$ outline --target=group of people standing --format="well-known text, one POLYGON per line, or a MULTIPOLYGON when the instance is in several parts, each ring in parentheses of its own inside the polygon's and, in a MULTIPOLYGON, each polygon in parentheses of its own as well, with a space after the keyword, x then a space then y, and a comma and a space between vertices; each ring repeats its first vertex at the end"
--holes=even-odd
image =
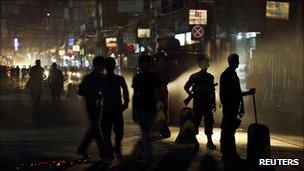
MULTIPOLYGON (((96 56, 93 61, 93 71, 85 77, 79 86, 78 94, 85 97, 86 104, 90 122, 90 126, 77 150, 78 154, 84 157, 89 157, 86 151, 92 139, 96 139, 98 145, 100 157, 106 159, 114 159, 114 153, 117 158, 122 158, 121 147, 121 143, 123 136, 124 127, 123 118, 123 111, 127 109, 129 105, 129 95, 127 86, 124 77, 115 74, 114 71, 116 65, 115 59, 110 57, 105 59, 101 56, 96 56), (111 142, 111 137, 112 127, 115 133, 115 143, 114 148, 111 142), (105 68, 106 74, 103 73, 105 68)), ((154 119, 159 103, 165 104, 164 108, 167 113, 168 107, 168 93, 167 84, 169 83, 168 72, 165 67, 165 59, 163 55, 158 54, 154 56, 146 55, 141 55, 138 60, 139 72, 134 77, 132 83, 133 93, 132 104, 133 108, 132 115, 133 121, 139 124, 141 132, 141 139, 140 143, 141 149, 141 154, 148 160, 152 159, 151 136, 153 129, 154 119)), ((239 58, 237 54, 231 54, 228 58, 229 67, 222 73, 220 80, 220 98, 223 108, 223 116, 221 126, 221 138, 220 142, 223 161, 237 161, 241 159, 237 153, 234 135, 240 123, 239 118, 243 116, 244 112, 243 100, 242 96, 247 94, 241 91, 239 79, 235 70, 239 64, 239 58)), ((193 109, 195 117, 194 122, 195 131, 198 135, 199 125, 204 117, 205 133, 208 139, 207 148, 214 150, 217 149, 212 140, 213 128, 214 121, 213 114, 216 109, 215 89, 214 78, 207 70, 209 66, 209 59, 205 54, 198 57, 197 63, 201 70, 190 76, 184 87, 185 91, 193 98, 193 109)))
MULTIPOLYGON (((252 88, 249 92, 241 92, 240 82, 236 70, 239 65, 239 56, 236 54, 232 54, 228 56, 228 63, 229 65, 221 75, 220 78, 220 99, 222 106, 223 115, 221 125, 221 133, 220 144, 223 162, 228 162, 232 161, 237 162, 242 161, 241 157, 237 153, 235 139, 235 132, 240 125, 241 121, 240 119, 244 114, 244 107, 243 96, 254 93, 252 88)), ((215 86, 214 81, 214 76, 207 72, 209 65, 209 60, 206 55, 198 56, 197 63, 201 70, 198 72, 191 75, 184 87, 185 91, 191 96, 193 97, 194 125, 197 134, 199 126, 203 118, 204 118, 205 133, 207 137, 207 148, 214 150, 217 149, 212 140, 214 119, 213 114, 216 110, 215 86)))

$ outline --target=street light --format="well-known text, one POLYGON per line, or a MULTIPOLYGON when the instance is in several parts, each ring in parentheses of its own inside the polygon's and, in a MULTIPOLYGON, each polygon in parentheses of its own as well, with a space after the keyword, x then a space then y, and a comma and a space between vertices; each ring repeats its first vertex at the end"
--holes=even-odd
POLYGON ((239 40, 243 39, 242 38, 242 34, 240 33, 238 33, 237 38, 239 40))

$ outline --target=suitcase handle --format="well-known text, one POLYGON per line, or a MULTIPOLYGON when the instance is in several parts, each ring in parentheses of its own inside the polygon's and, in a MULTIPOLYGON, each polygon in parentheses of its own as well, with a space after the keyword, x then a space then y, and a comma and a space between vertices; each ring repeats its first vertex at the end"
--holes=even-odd
POLYGON ((255 119, 255 123, 258 123, 257 118, 257 112, 255 99, 255 95, 256 89, 255 88, 251 88, 249 91, 245 92, 242 93, 243 96, 252 95, 253 97, 253 101, 254 111, 255 119))
POLYGON ((255 123, 258 123, 257 118, 256 104, 255 99, 255 93, 252 94, 253 98, 254 111, 255 119, 255 123))

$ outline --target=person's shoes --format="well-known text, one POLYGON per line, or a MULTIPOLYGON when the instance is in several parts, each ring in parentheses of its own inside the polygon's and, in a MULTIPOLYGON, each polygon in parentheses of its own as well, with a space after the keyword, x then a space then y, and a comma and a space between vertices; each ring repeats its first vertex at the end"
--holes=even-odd
POLYGON ((214 141, 208 141, 207 144, 207 148, 211 149, 212 150, 216 150, 217 149, 213 142, 214 141))
POLYGON ((77 150, 77 154, 79 155, 84 159, 89 159, 90 157, 87 153, 83 151, 77 150))
POLYGON ((212 150, 216 150, 217 148, 212 141, 208 141, 207 144, 207 148, 211 149, 212 150))

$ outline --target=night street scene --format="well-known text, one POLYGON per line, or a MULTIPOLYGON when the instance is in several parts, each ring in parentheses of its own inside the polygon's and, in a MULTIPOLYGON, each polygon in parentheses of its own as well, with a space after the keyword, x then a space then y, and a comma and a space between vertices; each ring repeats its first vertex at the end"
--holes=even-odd
POLYGON ((218 171, 304 171, 304 125, 303 120, 304 58, 303 29, 304 0, 1 0, 0 67, 0 171, 18 170, 39 171, 65 170, 70 171, 218 171))

